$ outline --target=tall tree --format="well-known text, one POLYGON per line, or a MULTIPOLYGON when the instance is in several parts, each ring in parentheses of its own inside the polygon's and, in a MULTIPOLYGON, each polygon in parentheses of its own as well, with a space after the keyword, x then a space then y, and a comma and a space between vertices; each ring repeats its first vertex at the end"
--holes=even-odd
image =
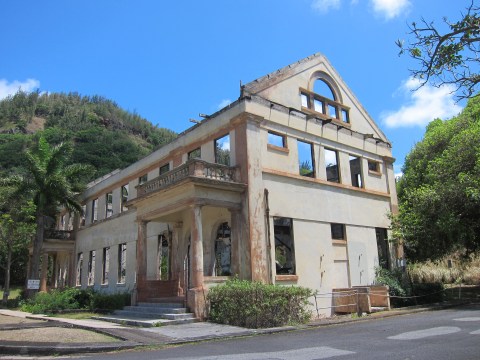
POLYGON ((36 207, 35 215, 36 231, 33 242, 32 255, 28 279, 39 279, 39 269, 40 259, 47 219, 54 216, 59 206, 65 207, 70 212, 81 212, 81 206, 76 197, 84 188, 82 181, 88 176, 92 169, 89 165, 73 164, 67 165, 73 150, 72 143, 66 142, 52 147, 43 137, 40 137, 37 149, 26 151, 26 174, 22 176, 15 176, 2 180, 2 184, 15 187, 14 196, 21 196, 30 195, 36 207))
MULTIPOLYGON (((1 205, 3 210, 0 214, 0 249, 1 253, 0 260, 0 266, 4 271, 4 290, 2 302, 5 306, 8 301, 11 277, 12 264, 20 260, 14 256, 20 256, 25 253, 27 246, 35 232, 35 220, 34 222, 35 207, 32 201, 26 201, 23 198, 17 199, 1 205)), ((4 199, 9 197, 2 194, 4 199)))
POLYGON ((449 120, 435 120, 428 125, 424 139, 416 144, 405 160, 403 170, 404 176, 398 181, 398 192, 400 208, 399 217, 400 230, 405 240, 407 255, 414 260, 426 260, 442 256, 449 251, 458 250, 472 252, 480 249, 480 98, 471 98, 461 114, 449 120))
POLYGON ((397 44, 400 48, 400 54, 407 54, 417 61, 419 67, 410 70, 411 74, 421 81, 420 87, 429 82, 437 87, 447 84, 452 85, 456 90, 458 99, 470 98, 478 94, 480 82, 480 19, 479 8, 473 0, 471 4, 461 16, 460 20, 452 22, 445 16, 443 22, 439 24, 423 19, 418 23, 414 22, 409 26, 411 39, 407 42, 403 40, 397 40, 397 44))

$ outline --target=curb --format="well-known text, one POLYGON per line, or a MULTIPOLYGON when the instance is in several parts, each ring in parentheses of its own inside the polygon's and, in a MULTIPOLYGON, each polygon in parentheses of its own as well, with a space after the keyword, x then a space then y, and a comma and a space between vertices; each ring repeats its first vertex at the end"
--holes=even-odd
POLYGON ((127 341, 123 343, 108 344, 104 343, 92 343, 87 345, 83 344, 74 344, 68 345, 56 343, 50 343, 36 344, 28 343, 28 345, 15 342, 7 342, 0 344, 0 354, 19 355, 65 355, 69 354, 92 353, 115 351, 136 348, 139 344, 127 341))

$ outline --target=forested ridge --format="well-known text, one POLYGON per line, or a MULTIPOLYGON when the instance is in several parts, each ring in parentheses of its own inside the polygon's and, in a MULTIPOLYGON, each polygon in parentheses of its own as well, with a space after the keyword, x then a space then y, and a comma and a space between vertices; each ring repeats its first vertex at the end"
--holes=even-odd
POLYGON ((172 140, 176 137, 176 133, 165 128, 159 128, 137 114, 122 109, 113 101, 101 96, 83 96, 77 93, 46 93, 34 92, 28 93, 20 91, 14 95, 0 101, 0 177, 22 170, 23 152, 37 142, 40 132, 52 144, 68 141, 75 143, 71 162, 92 165, 96 170, 91 178, 99 177, 116 169, 125 167, 172 140))

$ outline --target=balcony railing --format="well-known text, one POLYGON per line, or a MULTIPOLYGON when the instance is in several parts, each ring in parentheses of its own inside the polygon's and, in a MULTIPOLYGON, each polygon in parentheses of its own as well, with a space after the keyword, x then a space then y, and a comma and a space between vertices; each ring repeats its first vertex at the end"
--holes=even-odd
POLYGON ((193 159, 188 161, 184 164, 160 176, 141 185, 137 186, 137 196, 139 197, 162 189, 179 182, 189 177, 202 178, 234 183, 239 181, 238 168, 218 164, 210 163, 197 159, 193 159))
POLYGON ((46 239, 65 240, 74 240, 73 231, 68 231, 52 229, 46 229, 44 234, 44 238, 46 239))

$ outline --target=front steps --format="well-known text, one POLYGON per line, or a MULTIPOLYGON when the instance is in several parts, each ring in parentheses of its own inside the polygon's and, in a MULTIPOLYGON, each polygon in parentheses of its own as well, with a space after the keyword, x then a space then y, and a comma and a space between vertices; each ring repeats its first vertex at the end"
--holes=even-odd
POLYGON ((113 314, 94 317, 96 319, 126 325, 144 327, 171 325, 190 323, 198 321, 192 313, 188 313, 183 303, 177 302, 167 302, 163 299, 158 299, 158 302, 140 302, 135 306, 127 306, 122 310, 116 310, 113 314))

